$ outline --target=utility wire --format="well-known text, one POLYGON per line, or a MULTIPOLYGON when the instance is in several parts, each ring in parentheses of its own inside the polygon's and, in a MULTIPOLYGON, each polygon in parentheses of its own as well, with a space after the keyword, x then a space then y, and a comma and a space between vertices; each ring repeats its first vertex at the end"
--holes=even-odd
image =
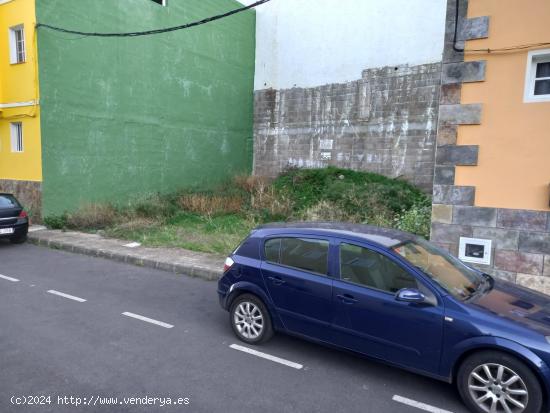
POLYGON ((197 21, 177 26, 160 29, 136 32, 116 33, 83 32, 74 30, 67 29, 41 23, 36 24, 37 29, 42 27, 48 29, 64 33, 79 35, 87 37, 134 37, 152 35, 181 30, 201 25, 228 17, 256 7, 271 1, 272 0, 260 0, 247 6, 232 10, 228 12, 210 17, 197 21))
POLYGON ((463 48, 461 49, 457 47, 458 36, 459 16, 460 0, 456 0, 455 17, 455 22, 453 44, 453 50, 460 53, 464 52, 481 53, 499 53, 542 47, 549 46, 550 42, 533 43, 492 49, 488 48, 482 49, 467 49, 463 48))
POLYGON ((464 52, 479 53, 483 52, 486 53, 500 53, 516 51, 520 50, 550 46, 550 42, 544 42, 540 43, 534 43, 507 47, 491 49, 490 48, 482 49, 465 49, 464 52))

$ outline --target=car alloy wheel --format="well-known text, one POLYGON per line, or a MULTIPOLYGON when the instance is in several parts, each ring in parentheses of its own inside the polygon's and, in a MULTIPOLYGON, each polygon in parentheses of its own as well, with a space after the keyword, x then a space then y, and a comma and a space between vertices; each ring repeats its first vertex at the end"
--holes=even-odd
POLYGON ((261 335, 264 329, 264 317, 261 310, 254 303, 247 301, 242 301, 237 307, 234 312, 234 323, 238 333, 248 340, 257 340, 261 335))
POLYGON ((256 296, 250 293, 246 293, 235 298, 230 307, 230 317, 231 327, 240 340, 253 345, 268 341, 273 335, 273 331, 270 314, 264 302, 256 296))
POLYGON ((529 397, 528 389, 521 376, 511 369, 503 365, 495 363, 486 363, 478 366, 472 370, 468 378, 468 390, 471 397, 481 410, 490 413, 498 413, 502 412, 509 413, 520 413, 524 411, 528 403, 529 397))

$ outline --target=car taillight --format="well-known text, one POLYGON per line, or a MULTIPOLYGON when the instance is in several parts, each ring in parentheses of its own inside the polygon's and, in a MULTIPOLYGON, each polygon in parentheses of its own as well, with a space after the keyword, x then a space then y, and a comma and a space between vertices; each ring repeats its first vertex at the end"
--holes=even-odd
POLYGON ((234 264, 234 262, 232 258, 231 257, 227 257, 224 263, 224 267, 223 271, 224 273, 228 271, 234 264))
POLYGON ((19 218, 24 219, 24 218, 28 218, 28 216, 27 212, 23 210, 19 215, 19 218))

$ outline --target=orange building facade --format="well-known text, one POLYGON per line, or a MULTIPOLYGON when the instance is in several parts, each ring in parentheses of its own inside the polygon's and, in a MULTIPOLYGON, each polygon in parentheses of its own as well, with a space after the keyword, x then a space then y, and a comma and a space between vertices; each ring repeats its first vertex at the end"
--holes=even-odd
POLYGON ((527 3, 514 0, 448 0, 437 142, 431 239, 467 262, 489 273, 550 293, 550 23, 550 4, 545 0, 531 0, 527 3))

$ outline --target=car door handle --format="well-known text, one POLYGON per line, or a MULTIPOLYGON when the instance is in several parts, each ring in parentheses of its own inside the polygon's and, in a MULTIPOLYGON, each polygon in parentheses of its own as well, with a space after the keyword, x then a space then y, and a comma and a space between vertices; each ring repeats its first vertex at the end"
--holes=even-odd
POLYGON ((336 297, 341 300, 344 304, 353 304, 358 302, 359 301, 352 296, 348 294, 344 294, 342 295, 337 295, 336 297))
POLYGON ((273 277, 271 276, 267 278, 275 285, 281 285, 285 283, 286 281, 278 277, 273 277))

